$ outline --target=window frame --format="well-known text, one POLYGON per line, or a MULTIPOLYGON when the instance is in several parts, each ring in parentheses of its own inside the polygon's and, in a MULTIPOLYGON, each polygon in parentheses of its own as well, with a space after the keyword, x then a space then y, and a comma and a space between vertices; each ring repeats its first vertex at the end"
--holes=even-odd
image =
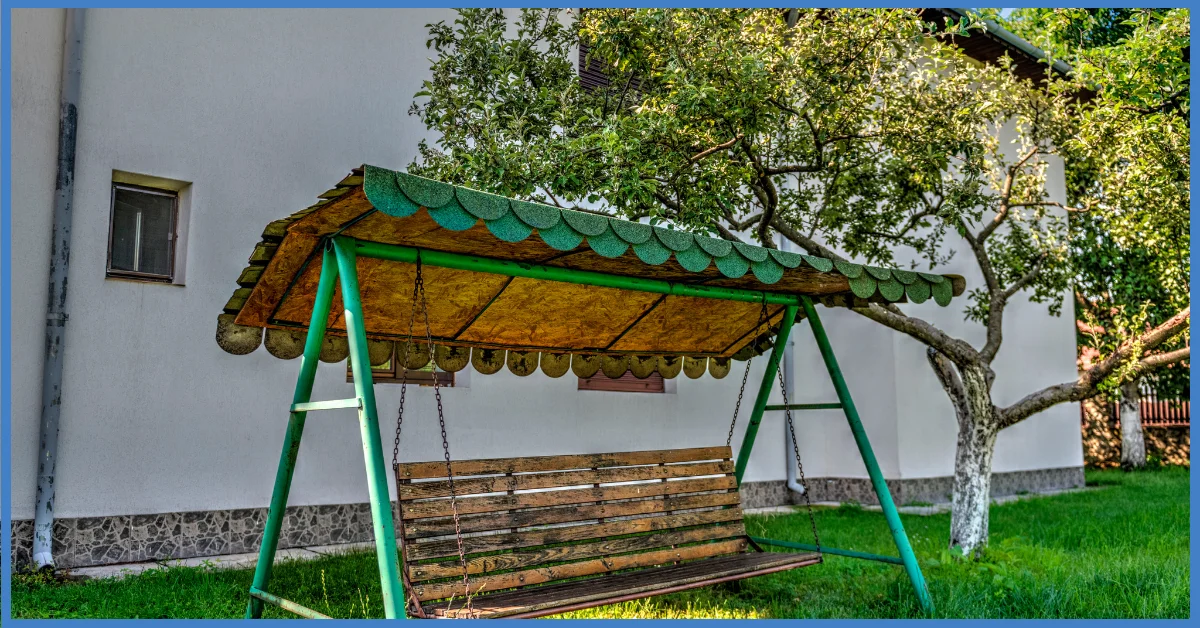
POLYGON ((666 393, 666 378, 656 371, 644 379, 637 379, 629 369, 620 378, 610 378, 599 371, 593 376, 586 378, 578 378, 577 390, 584 391, 661 394, 666 393), (633 382, 646 385, 640 389, 629 384, 633 382), (654 382, 657 382, 657 389, 653 388, 654 382))
MULTIPOLYGON (((414 369, 408 369, 407 384, 433 387, 435 380, 439 387, 446 388, 455 387, 455 373, 441 370, 425 371, 414 369)), ((390 368, 384 368, 372 366, 371 371, 373 383, 396 384, 403 383, 398 366, 396 351, 397 345, 393 345, 391 357, 385 364, 390 364, 390 368)), ((347 383, 353 383, 353 375, 350 360, 347 358, 347 383)), ((438 368, 434 364, 434 369, 438 368)))
POLYGON ((106 263, 106 277, 154 283, 165 283, 170 284, 175 283, 177 246, 179 239, 178 233, 180 201, 180 195, 177 191, 112 181, 110 191, 110 208, 106 263), (115 224, 116 194, 119 189, 129 191, 166 197, 171 199, 170 226, 168 244, 169 273, 165 275, 161 274, 127 270, 113 267, 113 239, 115 232, 115 224))

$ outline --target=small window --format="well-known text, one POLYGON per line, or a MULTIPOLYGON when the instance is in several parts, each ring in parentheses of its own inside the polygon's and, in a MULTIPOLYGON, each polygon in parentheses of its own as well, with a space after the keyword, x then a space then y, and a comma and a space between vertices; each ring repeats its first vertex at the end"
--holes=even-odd
POLYGON ((117 183, 112 184, 109 248, 107 274, 111 276, 151 281, 170 282, 174 281, 175 261, 176 229, 178 214, 178 196, 177 192, 117 183))
POLYGON ((591 377, 578 379, 578 390, 598 390, 602 391, 664 393, 665 389, 664 379, 661 374, 656 372, 644 379, 637 378, 630 370, 619 378, 613 379, 599 372, 591 377))
MULTIPOLYGON (((435 379, 439 387, 454 387, 455 373, 439 370, 432 362, 421 369, 408 369, 407 374, 407 383, 425 386, 434 386, 435 379)), ((402 383, 401 375, 404 369, 397 368, 398 361, 395 354, 396 349, 394 346, 392 357, 382 365, 372 367, 372 378, 374 383, 402 383)), ((347 360, 347 382, 353 382, 353 375, 349 360, 347 360)))

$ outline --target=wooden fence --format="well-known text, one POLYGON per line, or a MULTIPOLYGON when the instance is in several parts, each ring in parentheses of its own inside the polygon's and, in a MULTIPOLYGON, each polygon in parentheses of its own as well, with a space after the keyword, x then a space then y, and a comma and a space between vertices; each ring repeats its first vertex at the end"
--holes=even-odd
MULTIPOLYGON (((1190 400, 1184 399, 1160 399, 1155 391, 1146 385, 1140 391, 1140 407, 1143 427, 1190 427, 1190 400)), ((1112 402, 1109 407, 1112 417, 1119 417, 1119 402, 1112 402)), ((1086 412, 1081 403, 1081 419, 1086 423, 1086 412)))

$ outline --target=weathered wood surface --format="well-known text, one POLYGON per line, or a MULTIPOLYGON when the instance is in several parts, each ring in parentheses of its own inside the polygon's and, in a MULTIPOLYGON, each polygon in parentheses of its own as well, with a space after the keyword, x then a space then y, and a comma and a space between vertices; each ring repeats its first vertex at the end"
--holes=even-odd
MULTIPOLYGON (((590 484, 641 481, 726 474, 734 472, 733 461, 725 460, 718 462, 692 463, 657 466, 604 468, 592 470, 467 478, 453 481, 454 495, 465 495, 512 491, 565 487, 590 484)), ((429 481, 425 482, 399 484, 399 499, 403 501, 428 498, 445 497, 451 495, 451 481, 429 481)))
MULTIPOLYGON (((456 499, 458 514, 462 515, 595 502, 642 498, 732 489, 736 488, 736 480, 730 476, 676 480, 675 481, 572 489, 505 495, 462 497, 456 499)), ((450 499, 428 500, 402 503, 401 513, 404 520, 435 517, 447 517, 453 515, 450 499)))
MULTIPOLYGON (((482 617, 533 616, 551 614, 564 607, 581 608, 603 604, 611 600, 648 597, 667 589, 680 590, 702 586, 716 580, 750 577, 772 572, 818 564, 822 560, 818 554, 746 553, 612 575, 580 581, 546 585, 474 597, 471 612, 482 617)), ((424 606, 429 615, 452 617, 469 616, 460 597, 449 601, 424 606)))
MULTIPOLYGON (((554 562, 563 562, 707 541, 731 538, 744 534, 744 527, 739 522, 684 530, 677 530, 649 535, 628 537, 574 545, 566 545, 471 558, 467 563, 469 574, 487 573, 517 569, 554 562)), ((461 576, 462 566, 456 558, 439 563, 416 564, 408 566, 408 575, 413 582, 461 576)))
MULTIPOLYGON (((742 519, 741 509, 734 508, 622 520, 603 523, 559 527, 512 533, 462 537, 464 553, 468 554, 533 547, 544 545, 671 529, 681 527, 737 521, 742 519)), ((457 539, 452 538, 425 542, 414 542, 406 544, 406 559, 410 561, 456 556, 458 552, 457 539)))
MULTIPOLYGON (((738 506, 740 496, 734 492, 676 496, 609 503, 584 505, 574 504, 534 510, 517 510, 510 512, 460 516, 460 530, 464 533, 478 532, 582 521, 596 519, 660 513, 682 510, 726 506, 738 506)), ((404 537, 408 539, 416 539, 454 534, 453 518, 441 517, 432 519, 406 520, 403 524, 404 537)))
MULTIPOLYGON (((651 567, 674 561, 683 561, 742 552, 748 542, 743 539, 695 545, 676 549, 667 549, 570 563, 554 566, 473 578, 469 583, 472 595, 490 591, 544 583, 552 581, 643 567, 651 567)), ((453 580, 445 583, 413 585, 413 593, 422 601, 465 596, 466 592, 462 580, 453 580)))
MULTIPOLYGON (((683 449, 590 454, 452 461, 452 470, 455 476, 503 474, 643 465, 729 459, 730 451, 726 446, 683 449)), ((446 465, 444 461, 428 461, 398 464, 398 477, 408 479, 446 478, 446 465)))

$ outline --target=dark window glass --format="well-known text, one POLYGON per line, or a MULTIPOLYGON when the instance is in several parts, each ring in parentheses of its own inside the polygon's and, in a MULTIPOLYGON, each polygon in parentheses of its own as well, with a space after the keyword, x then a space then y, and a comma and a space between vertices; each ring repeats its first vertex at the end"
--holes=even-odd
POLYGON ((115 275, 171 280, 173 273, 177 196, 173 193, 114 184, 112 196, 112 221, 108 272, 115 275))

